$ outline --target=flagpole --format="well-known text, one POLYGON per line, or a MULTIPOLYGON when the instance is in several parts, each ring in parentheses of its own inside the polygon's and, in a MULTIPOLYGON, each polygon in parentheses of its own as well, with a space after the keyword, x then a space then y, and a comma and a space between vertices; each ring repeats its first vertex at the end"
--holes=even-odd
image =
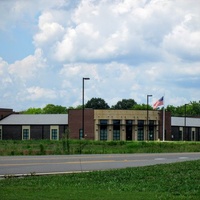
POLYGON ((164 97, 163 100, 163 141, 165 141, 165 110, 164 97))
POLYGON ((160 99, 153 104, 153 109, 155 109, 162 105, 163 105, 163 125, 162 123, 163 131, 163 142, 165 139, 165 110, 164 101, 164 97, 163 95, 160 99))

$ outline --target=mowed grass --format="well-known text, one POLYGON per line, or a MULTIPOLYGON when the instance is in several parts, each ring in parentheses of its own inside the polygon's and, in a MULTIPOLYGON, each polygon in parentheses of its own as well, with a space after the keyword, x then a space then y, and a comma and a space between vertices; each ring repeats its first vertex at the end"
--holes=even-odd
POLYGON ((77 200, 103 200, 101 199, 109 200, 113 199, 114 200, 135 200, 139 199, 144 200, 167 199, 183 199, 200 200, 200 160, 192 161, 169 164, 166 164, 151 166, 130 168, 106 171, 98 171, 86 173, 62 175, 46 176, 34 176, 22 178, 9 178, 0 180, 0 198, 4 200, 19 199, 31 200, 40 199, 77 200))
POLYGON ((0 156, 13 155, 52 155, 75 154, 103 154, 126 153, 153 153, 176 152, 200 152, 200 142, 186 142, 182 141, 174 142, 176 141, 171 142, 153 141, 104 141, 82 140, 61 140, 57 141, 47 140, 28 140, 24 141, 18 140, 0 140, 0 156))

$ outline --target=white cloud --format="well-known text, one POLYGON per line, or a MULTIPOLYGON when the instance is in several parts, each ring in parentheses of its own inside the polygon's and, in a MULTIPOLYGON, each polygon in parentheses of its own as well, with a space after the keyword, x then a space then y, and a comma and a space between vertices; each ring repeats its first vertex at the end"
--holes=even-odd
POLYGON ((12 80, 7 70, 8 66, 9 66, 7 62, 5 62, 0 56, 0 80, 1 90, 6 88, 10 86, 12 84, 12 80))
POLYGON ((36 86, 37 87, 31 87, 26 89, 26 91, 25 91, 21 94, 18 95, 21 97, 18 97, 23 99, 21 100, 29 100, 34 101, 40 99, 55 99, 56 97, 57 96, 55 91, 50 89, 47 89, 36 86))
POLYGON ((15 27, 18 23, 22 26, 26 26, 30 27, 29 24, 34 22, 37 15, 44 10, 53 9, 58 9, 68 4, 68 0, 38 0, 34 1, 20 0, 11 1, 1 0, 0 3, 0 11, 1 15, 0 24, 0 30, 10 30, 8 29, 15 27))
POLYGON ((36 46, 42 46, 51 42, 51 43, 56 41, 59 40, 60 37, 64 31, 64 28, 59 24, 55 22, 53 22, 53 17, 51 13, 49 12, 41 16, 42 19, 40 20, 39 25, 40 32, 34 36, 34 39, 36 46), (43 18, 50 18, 51 20, 46 19, 44 20, 43 18), (49 21, 50 21, 52 20, 52 22, 48 22, 49 21), (45 20, 47 20, 47 22, 46 22, 45 20))
POLYGON ((81 104, 82 94, 82 77, 90 77, 85 86, 85 101, 93 97, 103 97, 111 106, 123 98, 133 98, 139 103, 146 103, 146 94, 153 94, 152 102, 166 93, 166 103, 176 105, 194 100, 199 100, 200 73, 199 69, 200 47, 200 21, 199 2, 195 0, 188 1, 182 0, 171 1, 155 0, 116 0, 110 1, 102 0, 62 0, 56 1, 52 0, 30 1, 19 0, 17 1, 0 1, 0 10, 1 14, 0 25, 0 30, 9 30, 14 37, 13 27, 22 26, 31 30, 35 52, 31 55, 11 63, 2 59, 0 61, 0 82, 2 86, 0 92, 4 102, 12 107, 27 107, 41 105, 48 103, 62 104, 68 106, 74 106, 81 104))
MULTIPOLYGON (((68 11, 64 12, 62 10, 62 17, 65 18, 68 23, 64 23, 59 19, 58 21, 57 13, 52 11, 43 12, 39 19, 39 24, 40 32, 35 35, 35 44, 39 47, 47 45, 47 48, 51 50, 51 54, 49 56, 53 57, 56 61, 67 62, 100 61, 112 61, 121 58, 125 61, 134 63, 143 60, 151 61, 154 60, 162 60, 166 50, 170 52, 174 51, 174 47, 170 48, 170 44, 177 44, 177 36, 173 37, 172 33, 176 30, 177 23, 180 24, 183 17, 187 17, 186 13, 179 8, 175 7, 172 2, 156 1, 115 1, 111 2, 103 1, 88 1, 84 0, 74 9, 74 13, 68 16, 68 11), (171 10, 174 9, 178 13, 175 15, 171 15, 171 10), (163 47, 165 51, 161 50, 163 47)), ((199 40, 198 32, 188 32, 192 41, 190 43, 190 47, 199 40)), ((182 50, 187 49, 188 46, 179 45, 182 50)), ((189 35, 183 36, 183 40, 189 35)))
POLYGON ((18 61, 17 61, 9 66, 8 70, 11 75, 15 75, 15 77, 19 77, 21 80, 25 80, 36 77, 39 69, 46 67, 46 61, 42 56, 42 50, 40 49, 36 49, 34 55, 30 55, 22 60, 18 61))
MULTIPOLYGON (((61 70, 60 69, 59 75, 60 77, 63 81, 62 85, 62 89, 69 89, 75 92, 79 91, 82 87, 81 86, 83 77, 89 77, 90 79, 89 84, 91 88, 91 81, 94 83, 100 81, 100 76, 101 76, 99 72, 99 66, 96 64, 77 63, 74 64, 65 64, 61 70)), ((95 85, 92 85, 93 86, 95 87, 95 85)))
POLYGON ((6 63, 0 56, 0 75, 4 75, 6 68, 8 65, 7 61, 6 63))
POLYGON ((198 59, 199 61, 200 55, 200 46, 199 48, 200 40, 200 26, 197 26, 191 27, 191 24, 196 24, 197 21, 200 20, 200 16, 190 15, 190 14, 185 16, 184 20, 173 29, 172 32, 165 36, 163 43, 163 47, 169 52, 178 56, 182 59, 198 59))

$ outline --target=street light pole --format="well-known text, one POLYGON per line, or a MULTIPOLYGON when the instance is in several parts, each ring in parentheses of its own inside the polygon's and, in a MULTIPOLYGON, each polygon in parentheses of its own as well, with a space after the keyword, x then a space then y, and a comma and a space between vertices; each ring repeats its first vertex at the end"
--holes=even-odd
POLYGON ((147 134, 147 140, 149 140, 149 119, 148 121, 149 115, 149 111, 148 107, 149 103, 149 97, 152 97, 152 95, 147 95, 147 132, 146 130, 147 134))
POLYGON ((182 140, 184 140, 184 134, 186 138, 186 106, 189 104, 185 104, 185 110, 184 123, 184 133, 182 137, 182 140))
POLYGON ((82 91, 82 138, 84 138, 84 81, 86 80, 90 80, 90 78, 83 78, 82 81, 82 88, 83 86, 82 91))

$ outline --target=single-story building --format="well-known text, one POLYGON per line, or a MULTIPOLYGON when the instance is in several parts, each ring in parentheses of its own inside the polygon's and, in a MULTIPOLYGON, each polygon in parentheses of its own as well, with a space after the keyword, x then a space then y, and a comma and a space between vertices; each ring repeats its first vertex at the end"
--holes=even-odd
POLYGON ((200 141, 200 118, 188 117, 171 117, 171 136, 172 136, 171 140, 182 141, 180 140, 187 141, 200 141))
POLYGON ((13 109, 5 108, 0 108, 0 120, 1 120, 9 115, 14 113, 13 109))
POLYGON ((182 141, 200 141, 200 118, 184 117, 171 117, 170 112, 165 112, 165 118, 164 116, 165 123, 163 128, 163 110, 129 110, 95 109, 84 109, 84 132, 82 131, 83 125, 83 114, 82 110, 70 109, 68 114, 15 114, 12 109, 0 109, 0 116, 2 117, 0 120, 0 140, 6 140, 10 139, 17 140, 40 139, 44 139, 57 140, 61 139, 64 133, 68 132, 71 139, 79 139, 83 137, 90 140, 125 140, 130 141, 163 140, 164 135, 164 140, 171 141, 169 140, 182 141))
MULTIPOLYGON (((153 110, 123 110, 101 109, 84 109, 84 139, 101 140, 134 140, 138 141, 149 140, 163 140, 163 111, 153 110)), ((69 124, 70 137, 78 139, 82 137, 82 110, 69 110, 69 124)), ((171 140, 171 116, 169 112, 165 112, 165 140, 171 140)))
POLYGON ((1 120, 0 121, 0 139, 4 139, 5 140, 9 139, 16 140, 43 139, 57 140, 61 139, 66 130, 68 126, 68 114, 11 114, 1 120))

